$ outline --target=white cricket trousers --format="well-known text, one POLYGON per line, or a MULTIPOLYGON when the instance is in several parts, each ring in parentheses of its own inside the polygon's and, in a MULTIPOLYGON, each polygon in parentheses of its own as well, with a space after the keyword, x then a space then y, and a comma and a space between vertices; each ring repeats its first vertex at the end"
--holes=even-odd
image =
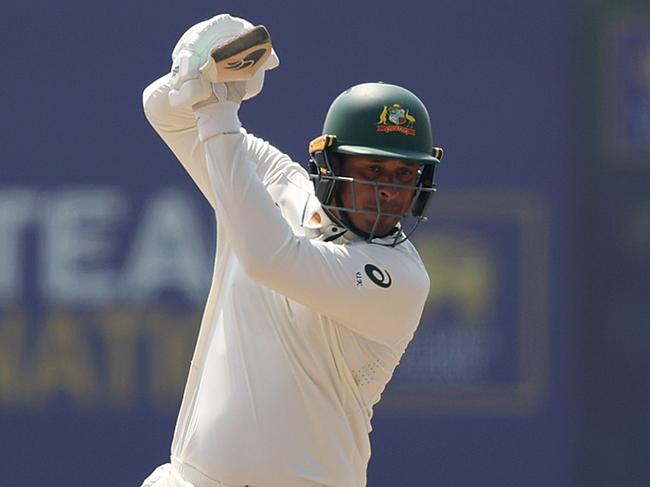
POLYGON ((171 463, 164 464, 155 469, 144 481, 141 487, 247 487, 245 486, 231 486, 210 478, 201 473, 192 467, 179 461, 172 457, 171 463))

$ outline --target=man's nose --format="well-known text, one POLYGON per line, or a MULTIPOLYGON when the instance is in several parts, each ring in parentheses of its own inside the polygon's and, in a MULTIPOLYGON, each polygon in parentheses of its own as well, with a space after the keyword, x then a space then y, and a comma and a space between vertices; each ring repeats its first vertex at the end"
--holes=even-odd
POLYGON ((379 185, 378 190, 379 196, 381 200, 388 201, 392 201, 397 197, 398 193, 398 188, 393 187, 389 186, 383 186, 379 185))

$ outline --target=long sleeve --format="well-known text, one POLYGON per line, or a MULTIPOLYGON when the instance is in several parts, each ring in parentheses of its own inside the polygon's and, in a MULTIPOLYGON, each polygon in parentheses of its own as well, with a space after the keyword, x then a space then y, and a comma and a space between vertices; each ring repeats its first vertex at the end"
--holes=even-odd
POLYGON ((202 146, 199 142, 196 121, 195 117, 191 109, 173 109, 170 105, 168 99, 170 74, 168 74, 149 85, 143 92, 143 106, 145 115, 154 129, 171 150, 209 202, 214 208, 215 200, 207 174, 202 146))
MULTIPOLYGON (((207 173, 206 161, 203 144, 199 141, 196 117, 191 109, 171 108, 168 99, 170 74, 167 74, 150 84, 143 92, 143 104, 145 115, 152 126, 180 162, 214 209, 216 202, 214 192, 207 173)), ((255 172, 266 187, 270 187, 280 174, 287 174, 293 172, 304 172, 303 168, 294 162, 286 155, 268 143, 264 143, 260 148, 255 158, 256 164, 255 172)))
POLYGON ((429 285, 428 277, 416 252, 410 247, 384 247, 360 242, 344 245, 311 239, 295 234, 255 171, 264 143, 250 134, 223 134, 208 139, 204 143, 208 174, 217 202, 217 217, 227 234, 233 250, 249 276, 264 285, 352 329, 361 335, 389 346, 409 340, 418 324, 429 285))

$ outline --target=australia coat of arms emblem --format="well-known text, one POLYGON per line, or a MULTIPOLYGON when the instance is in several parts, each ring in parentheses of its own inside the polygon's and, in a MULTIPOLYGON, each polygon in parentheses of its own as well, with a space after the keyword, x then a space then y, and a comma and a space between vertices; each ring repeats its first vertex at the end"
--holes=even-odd
POLYGON ((409 113, 409 109, 401 106, 397 103, 390 105, 384 105, 379 117, 377 124, 377 131, 388 133, 395 132, 402 133, 406 135, 415 135, 416 131, 415 127, 416 119, 413 115, 409 113))

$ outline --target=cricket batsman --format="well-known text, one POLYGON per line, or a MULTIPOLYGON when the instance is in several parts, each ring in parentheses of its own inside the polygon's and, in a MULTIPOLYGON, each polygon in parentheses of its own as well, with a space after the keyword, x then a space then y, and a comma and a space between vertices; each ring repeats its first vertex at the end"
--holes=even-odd
POLYGON ((237 115, 241 103, 261 93, 266 72, 280 64, 265 28, 223 13, 192 27, 181 37, 172 53, 172 70, 146 88, 143 97, 145 116, 189 174, 215 211, 218 233, 213 278, 173 438, 170 462, 156 468, 141 486, 152 487, 365 487, 372 413, 418 325, 429 288, 429 279, 417 251, 407 238, 413 226, 422 220, 434 189, 434 172, 443 150, 433 146, 429 116, 422 102, 407 89, 387 83, 366 83, 349 88, 334 100, 324 121, 323 132, 309 144, 309 172, 267 142, 245 131, 237 115))

